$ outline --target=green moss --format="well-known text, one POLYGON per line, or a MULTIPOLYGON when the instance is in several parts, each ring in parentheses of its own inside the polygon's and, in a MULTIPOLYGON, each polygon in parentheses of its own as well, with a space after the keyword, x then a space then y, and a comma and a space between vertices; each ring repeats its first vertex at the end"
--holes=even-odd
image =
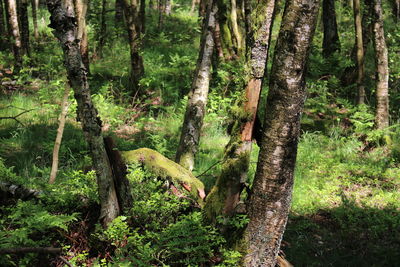
POLYGON ((164 179, 171 181, 175 187, 179 188, 183 192, 187 192, 202 208, 204 204, 203 198, 204 188, 203 183, 198 179, 188 170, 176 163, 163 156, 163 155, 156 151, 148 148, 141 148, 136 150, 131 151, 121 152, 123 158, 126 164, 135 164, 139 163, 145 166, 149 171, 153 173, 157 176, 164 179), (183 189, 183 186, 190 189, 190 191, 183 189))

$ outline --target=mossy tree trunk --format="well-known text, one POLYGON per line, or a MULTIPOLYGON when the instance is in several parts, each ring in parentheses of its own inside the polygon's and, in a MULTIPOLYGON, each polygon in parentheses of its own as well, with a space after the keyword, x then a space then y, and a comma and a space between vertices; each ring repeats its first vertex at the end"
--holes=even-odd
POLYGON ((216 24, 216 18, 217 6, 215 1, 210 1, 207 10, 206 19, 203 26, 202 37, 196 69, 187 105, 178 148, 175 161, 184 167, 191 171, 194 167, 194 163, 195 155, 197 151, 199 143, 201 130, 205 114, 209 88, 211 63, 215 43, 213 37, 216 24))
POLYGON ((48 9, 51 15, 50 19, 51 23, 49 26, 54 29, 54 34, 59 40, 64 53, 64 60, 70 85, 74 92, 74 95, 77 102, 77 107, 78 119, 81 121, 86 141, 88 142, 93 166, 96 172, 100 202, 101 206, 100 219, 103 225, 106 226, 115 218, 119 215, 120 211, 111 169, 101 133, 101 121, 92 101, 88 83, 86 70, 83 64, 79 44, 79 40, 76 39, 77 27, 72 0, 67 0, 62 3, 61 0, 47 0, 48 9))
POLYGON ((357 104, 364 104, 365 101, 364 72, 364 56, 365 56, 364 52, 363 39, 362 28, 362 24, 360 8, 360 0, 353 0, 354 23, 355 27, 356 43, 357 51, 356 55, 357 71, 357 81, 356 79, 357 87, 357 104))
POLYGON ((128 40, 130 48, 130 59, 131 63, 130 82, 130 87, 132 97, 137 94, 139 89, 139 82, 144 73, 144 69, 142 56, 140 55, 141 43, 141 30, 139 10, 139 4, 138 0, 124 0, 123 2, 124 12, 128 34, 128 40))
POLYGON ((259 158, 248 207, 249 223, 245 232, 245 239, 242 244, 246 254, 244 261, 244 266, 267 266, 274 267, 287 220, 290 206, 293 186, 293 178, 296 159, 298 139, 300 132, 300 119, 306 95, 305 88, 306 63, 316 24, 319 6, 319 0, 288 0, 286 4, 280 31, 278 38, 272 67, 269 93, 267 99, 267 105, 268 109, 265 116, 263 137, 261 142, 259 158))
POLYGON ((324 57, 328 58, 334 53, 340 50, 340 44, 337 25, 336 17, 335 4, 335 0, 323 0, 323 8, 322 12, 323 24, 324 31, 323 32, 323 53, 324 57))
POLYGON ((376 97, 377 101, 376 110, 375 123, 377 129, 383 129, 389 126, 389 85, 388 52, 385 39, 383 23, 382 5, 381 0, 374 0, 374 14, 373 18, 374 30, 374 45, 375 53, 376 75, 376 97))
POLYGON ((88 40, 86 21, 86 17, 88 5, 88 0, 74 0, 75 13, 76 15, 78 29, 77 34, 77 39, 80 40, 80 49, 83 63, 85 67, 87 72, 90 73, 89 57, 88 40))
POLYGON ((215 221, 216 217, 220 215, 228 217, 233 215, 240 200, 240 194, 247 180, 247 173, 249 165, 253 134, 254 123, 256 116, 257 108, 267 61, 270 39, 276 4, 276 0, 265 0, 257 2, 246 1, 246 10, 251 13, 246 16, 248 19, 247 24, 249 24, 248 41, 250 48, 248 52, 248 65, 249 71, 247 85, 245 89, 245 99, 242 112, 236 120, 231 132, 231 138, 226 148, 221 173, 216 182, 216 184, 208 196, 205 208, 205 214, 210 221, 215 221))
POLYGON ((34 33, 34 38, 37 40, 39 38, 38 27, 37 13, 39 9, 39 0, 31 0, 32 14, 33 27, 34 33))
POLYGON ((28 8, 28 0, 20 0, 19 3, 18 8, 18 12, 20 25, 20 29, 22 46, 22 50, 23 54, 30 56, 30 50, 29 33, 29 29, 28 8))
POLYGON ((18 18, 17 11, 17 4, 16 0, 6 0, 7 4, 7 7, 9 31, 11 32, 11 41, 13 50, 15 69, 18 71, 22 66, 22 44, 18 18))

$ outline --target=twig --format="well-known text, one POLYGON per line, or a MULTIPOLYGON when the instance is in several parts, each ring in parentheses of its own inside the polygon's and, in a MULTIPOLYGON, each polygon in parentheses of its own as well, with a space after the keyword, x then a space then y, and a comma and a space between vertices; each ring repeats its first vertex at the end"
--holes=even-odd
POLYGON ((10 116, 0 117, 0 120, 5 119, 12 119, 14 120, 23 126, 25 126, 22 122, 17 119, 20 116, 31 111, 36 110, 34 109, 25 110, 24 109, 15 107, 15 108, 20 109, 25 111, 22 112, 20 113, 15 116, 10 116))
POLYGON ((70 262, 63 257, 61 256, 58 257, 62 260, 60 261, 62 261, 68 266, 70 267, 74 267, 70 262))
POLYGON ((61 253, 62 249, 61 248, 47 247, 26 247, 22 248, 14 248, 0 249, 0 255, 5 254, 15 254, 34 253, 39 253, 52 254, 56 254, 61 253))
POLYGON ((226 160, 221 160, 216 162, 212 165, 205 171, 199 175, 196 176, 199 177, 200 177, 207 173, 207 172, 213 168, 218 164, 222 163, 226 160))

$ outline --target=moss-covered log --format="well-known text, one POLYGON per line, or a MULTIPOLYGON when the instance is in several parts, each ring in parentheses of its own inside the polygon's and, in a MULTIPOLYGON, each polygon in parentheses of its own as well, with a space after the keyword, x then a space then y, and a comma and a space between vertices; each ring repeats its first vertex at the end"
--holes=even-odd
POLYGON ((132 151, 120 152, 126 164, 142 164, 147 170, 151 172, 159 178, 167 180, 172 183, 171 187, 177 189, 181 192, 188 192, 188 196, 198 203, 200 207, 203 207, 205 195, 204 186, 202 182, 198 179, 188 170, 154 150, 146 148, 142 148, 132 151))

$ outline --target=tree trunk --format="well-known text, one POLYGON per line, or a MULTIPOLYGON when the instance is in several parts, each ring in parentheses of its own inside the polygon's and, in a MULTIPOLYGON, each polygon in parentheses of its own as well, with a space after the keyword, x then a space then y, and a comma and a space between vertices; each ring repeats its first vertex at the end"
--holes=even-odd
POLYGON ((196 7, 196 4, 199 4, 199 0, 192 0, 190 12, 190 15, 193 15, 196 7))
POLYGON ((357 82, 356 80, 358 93, 357 102, 359 104, 364 104, 365 102, 365 98, 364 77, 364 52, 363 41, 362 26, 360 10, 360 0, 353 0, 354 21, 356 38, 357 54, 357 82))
POLYGON ((237 20, 237 9, 236 0, 231 0, 230 14, 230 18, 232 27, 232 31, 235 42, 236 53, 237 55, 241 55, 242 54, 243 42, 242 44, 243 39, 241 34, 239 28, 237 20))
POLYGON ((145 34, 146 27, 146 11, 145 13, 146 1, 144 0, 140 0, 139 21, 140 19, 140 30, 141 34, 145 34))
POLYGON ((201 130, 205 114, 209 88, 211 63, 214 46, 214 40, 213 36, 216 23, 216 19, 217 5, 215 1, 211 1, 207 9, 206 21, 204 23, 200 50, 195 74, 186 109, 179 145, 178 147, 175 161, 187 169, 192 171, 194 167, 194 159, 198 148, 201 130))
POLYGON ((88 42, 87 30, 86 23, 86 17, 88 5, 88 0, 72 0, 74 1, 74 5, 77 22, 78 29, 76 38, 81 41, 80 42, 80 50, 82 58, 82 60, 87 72, 90 73, 89 57, 88 42))
POLYGON ((102 58, 103 56, 103 50, 105 45, 107 32, 106 18, 107 8, 107 0, 102 0, 102 8, 100 20, 100 32, 99 37, 98 54, 99 58, 102 58))
POLYGON ((14 58, 15 62, 15 68, 17 72, 22 66, 22 47, 21 38, 18 20, 17 11, 17 5, 16 0, 6 0, 7 2, 7 10, 9 21, 10 30, 11 34, 13 49, 14 58))
POLYGON ((376 95, 377 101, 375 123, 377 129, 383 129, 389 126, 389 95, 388 84, 389 80, 388 57, 388 52, 385 39, 384 32, 383 22, 382 5, 381 0, 374 0, 374 15, 373 19, 374 27, 374 46, 375 52, 376 74, 376 95))
POLYGON ((74 92, 74 95, 77 102, 77 111, 79 120, 81 121, 86 141, 88 142, 93 166, 96 172, 100 202, 101 206, 100 219, 102 223, 105 227, 115 218, 119 215, 120 211, 111 169, 101 134, 101 121, 98 115, 97 111, 92 102, 87 76, 82 60, 79 46, 79 42, 76 37, 77 28, 75 15, 71 2, 63 4, 61 4, 61 0, 47 0, 48 9, 51 15, 50 20, 51 22, 50 27, 54 29, 54 33, 59 40, 64 53, 64 63, 66 67, 69 82, 74 92))
POLYGON ((165 0, 165 10, 164 8, 165 15, 169 16, 171 15, 172 7, 172 0, 165 0))
POLYGON ((124 0, 116 0, 115 3, 115 25, 121 25, 123 22, 123 12, 124 0))
POLYGON ((329 57, 334 53, 340 50, 340 43, 338 33, 336 18, 335 4, 335 0, 323 0, 323 11, 322 15, 323 19, 324 34, 323 39, 323 54, 325 58, 329 57))
POLYGON ((37 14, 39 7, 39 0, 31 0, 32 12, 33 27, 34 31, 34 38, 37 40, 39 38, 38 27, 37 14))
POLYGON ((4 13, 4 9, 3 0, 0 0, 0 48, 3 49, 6 47, 7 40, 8 34, 7 32, 5 18, 4 13))
POLYGON ((22 48, 23 54, 30 56, 29 39, 29 30, 28 9, 28 0, 22 0, 18 3, 20 3, 19 8, 20 28, 21 36, 22 48))
POLYGON ((222 215, 228 217, 233 215, 240 199, 240 194, 247 181, 247 172, 249 166, 254 124, 268 55, 270 39, 276 4, 276 0, 265 0, 258 2, 254 2, 246 1, 246 9, 252 13, 247 16, 250 32, 247 33, 250 46, 248 53, 248 66, 250 73, 245 90, 246 97, 243 106, 243 112, 242 117, 237 119, 232 129, 230 141, 225 149, 225 153, 221 173, 217 180, 216 184, 208 196, 205 208, 206 217, 211 221, 215 221, 217 216, 222 215))
POLYGON ((296 159, 298 138, 300 133, 300 119, 306 94, 305 85, 306 63, 318 16, 319 0, 288 0, 286 4, 279 35, 276 46, 271 76, 269 93, 267 99, 268 109, 265 116, 263 138, 261 143, 257 169, 249 201, 248 212, 250 221, 245 232, 245 245, 246 255, 244 261, 244 266, 267 266, 274 267, 287 220, 290 206, 293 186, 293 176, 296 159))
POLYGON ((216 23, 214 33, 214 39, 215 47, 217 51, 218 57, 219 59, 223 59, 224 57, 223 48, 222 50, 221 35, 220 26, 218 21, 216 21, 216 23))
POLYGON ((59 125, 57 131, 56 139, 54 144, 52 162, 52 166, 49 180, 49 184, 53 184, 55 182, 57 173, 58 172, 59 158, 59 151, 61 144, 63 134, 65 125, 66 117, 68 112, 69 104, 70 104, 68 100, 70 89, 69 85, 66 85, 64 91, 63 100, 62 98, 61 106, 61 110, 59 118, 59 125))
POLYGON ((143 61, 140 54, 141 42, 141 31, 139 11, 138 0, 123 0, 124 8, 124 12, 126 20, 129 41, 130 51, 131 64, 130 83, 130 87, 132 96, 138 92, 139 88, 139 82, 144 73, 143 61))

